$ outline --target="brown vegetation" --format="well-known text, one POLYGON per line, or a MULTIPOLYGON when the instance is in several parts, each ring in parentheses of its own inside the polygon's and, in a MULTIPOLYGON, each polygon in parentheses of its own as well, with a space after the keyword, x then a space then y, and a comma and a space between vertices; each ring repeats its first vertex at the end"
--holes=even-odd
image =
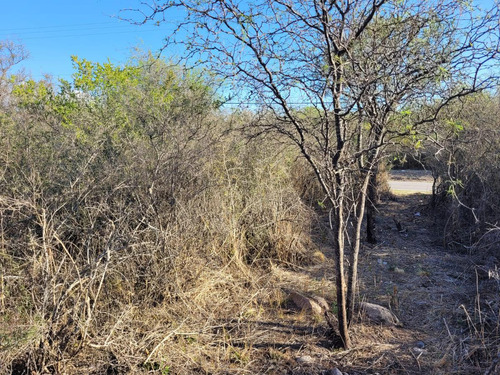
POLYGON ((273 298, 264 286, 272 281, 268 271, 273 264, 294 265, 308 263, 312 213, 295 190, 300 176, 290 177, 297 158, 287 148, 271 140, 262 139, 257 147, 232 134, 220 137, 222 130, 237 119, 215 118, 209 106, 199 107, 200 101, 192 101, 189 109, 183 97, 205 95, 203 91, 178 87, 178 99, 159 111, 144 101, 148 92, 138 95, 142 107, 138 107, 133 96, 109 98, 104 105, 75 100, 76 111, 61 113, 52 96, 41 96, 51 86, 40 83, 30 98, 16 92, 1 119, 0 232, 2 373, 87 373, 160 372, 191 373, 197 371, 217 371, 238 359, 238 350, 227 348, 225 331, 230 323, 246 315, 259 314, 262 304, 273 298), (143 121, 140 129, 121 128, 121 120, 133 117, 143 121), (186 347, 197 347, 187 357, 183 353, 186 347), (221 349, 219 355, 211 351, 212 344, 221 349), (109 116, 109 106, 118 111, 109 116))
MULTIPOLYGON (((397 373, 495 371, 499 344, 497 247, 500 230, 496 222, 499 205, 497 97, 487 91, 472 98, 466 96, 494 85, 480 73, 498 53, 482 40, 496 13, 483 20, 471 19, 470 29, 460 31, 452 15, 462 12, 461 4, 446 1, 437 9, 417 4, 367 1, 357 10, 346 4, 315 12, 319 28, 311 27, 307 5, 298 11, 282 2, 282 12, 274 13, 277 39, 295 35, 299 24, 303 33, 294 39, 295 57, 289 60, 275 57, 290 51, 275 43, 269 47, 280 68, 273 74, 265 53, 261 12, 241 20, 242 13, 224 1, 210 19, 252 52, 255 59, 234 64, 230 53, 216 56, 231 60, 230 70, 214 72, 231 77, 235 66, 241 74, 239 84, 247 83, 262 107, 248 112, 224 112, 206 73, 184 70, 146 55, 121 66, 94 63, 74 57, 74 82, 21 81, 8 77, 7 70, 25 56, 22 48, 8 50, 0 79, 0 358, 1 374, 146 373, 172 374, 319 373, 339 367, 355 375, 370 372, 397 373), (435 241, 431 212, 415 196, 399 202, 387 192, 384 152, 389 145, 398 153, 402 144, 415 148, 424 146, 432 158, 424 162, 443 183, 435 191, 433 208, 445 207, 444 241, 435 241), (383 328, 363 319, 355 307, 359 299, 386 305, 404 324, 383 328), (295 309, 291 295, 322 296, 321 312, 329 307, 328 326, 322 315, 295 309), (294 108, 289 101, 296 89, 306 93, 310 107, 294 108), (304 76, 289 80, 299 63, 304 63, 304 76), (249 39, 241 38, 239 30, 225 28, 229 22, 244 28, 249 39), (430 48, 439 48, 440 59, 427 59, 430 48), (477 62, 471 70, 463 71, 464 59, 477 62), (477 123, 478 108, 488 109, 477 123), (420 352, 420 339, 430 344, 420 352), (366 227, 369 245, 361 240, 366 227)), ((186 3, 196 23, 195 35, 214 7, 203 11, 186 3)), ((260 9, 276 11, 275 3, 263 2, 260 9)), ((200 48, 216 45, 193 39, 200 48)))

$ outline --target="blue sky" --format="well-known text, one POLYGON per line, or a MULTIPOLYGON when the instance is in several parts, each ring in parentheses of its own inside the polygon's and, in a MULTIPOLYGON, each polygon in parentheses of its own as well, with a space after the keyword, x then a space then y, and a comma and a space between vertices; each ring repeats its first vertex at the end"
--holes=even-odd
POLYGON ((158 27, 151 24, 140 26, 132 25, 117 18, 120 9, 137 7, 140 0, 49 0, 45 1, 35 0, 13 1, 2 1, 2 10, 0 14, 0 40, 12 40, 24 45, 31 56, 21 65, 36 79, 41 79, 46 72, 56 78, 70 79, 73 71, 70 56, 74 55, 93 61, 104 62, 109 58, 112 63, 124 63, 136 46, 146 50, 157 51, 162 45, 164 37, 168 34, 169 23, 165 23, 158 27))
MULTIPOLYGON (((141 0, 22 0, 3 0, 0 15, 0 40, 10 40, 23 44, 31 56, 22 65, 34 79, 41 79, 46 72, 56 78, 70 79, 73 71, 70 56, 74 55, 93 61, 103 62, 109 60, 117 64, 125 62, 135 47, 155 51, 162 47, 164 38, 170 32, 174 22, 182 19, 182 14, 174 14, 169 22, 156 26, 149 24, 139 26, 117 19, 121 9, 138 7, 141 0)), ((493 4, 493 0, 476 0, 480 5, 489 6, 493 4)), ((169 50, 162 53, 165 58, 176 54, 180 51, 169 50)))

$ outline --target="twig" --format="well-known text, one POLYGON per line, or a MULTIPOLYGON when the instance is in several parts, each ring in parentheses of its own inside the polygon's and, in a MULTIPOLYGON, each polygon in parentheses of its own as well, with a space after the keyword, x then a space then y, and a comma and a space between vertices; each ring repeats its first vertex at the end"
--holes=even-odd
POLYGON ((148 363, 151 358, 153 355, 164 342, 174 335, 177 334, 178 330, 182 327, 187 318, 177 327, 177 328, 172 331, 161 340, 155 347, 148 356, 144 362, 144 363, 148 363))
POLYGON ((454 338, 451 333, 448 325, 445 318, 443 316, 443 320, 445 325, 450 338, 452 341, 453 342, 455 341, 454 338))
POLYGON ((421 366, 419 362, 419 358, 422 354, 422 352, 420 352, 418 356, 415 356, 415 355, 411 349, 409 349, 410 352, 416 361, 420 372, 421 370, 421 366))
POLYGON ((497 366, 499 361, 500 361, 500 353, 498 353, 496 358, 492 361, 492 363, 489 368, 488 368, 484 374, 485 375, 489 375, 493 374, 497 366))

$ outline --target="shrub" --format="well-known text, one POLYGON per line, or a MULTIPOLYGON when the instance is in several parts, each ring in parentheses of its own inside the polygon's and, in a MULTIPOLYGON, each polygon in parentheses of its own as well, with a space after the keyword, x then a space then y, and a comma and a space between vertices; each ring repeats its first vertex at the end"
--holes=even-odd
MULTIPOLYGON (((177 356, 189 342, 187 336, 179 336, 180 345, 167 345, 167 338, 185 326, 201 332, 211 325, 219 325, 239 314, 259 295, 259 283, 266 279, 264 270, 272 263, 296 264, 307 260, 311 212, 301 201, 292 176, 296 156, 285 148, 280 150, 270 139, 248 144, 237 132, 222 135, 229 124, 208 100, 201 106, 200 95, 206 100, 211 93, 201 82, 187 83, 174 71, 154 65, 154 70, 139 73, 150 80, 147 85, 140 85, 127 73, 119 86, 96 88, 94 84, 106 82, 95 75, 90 89, 70 92, 68 83, 59 92, 47 82, 36 82, 17 88, 17 104, 0 123, 1 170, 0 179, 0 258, 2 310, 1 334, 7 344, 0 347, 0 355, 4 360, 0 372, 101 373, 176 369, 176 364, 165 360, 165 355, 177 356), (171 72, 169 89, 155 94, 155 84, 164 88, 166 72, 171 72)), ((123 68, 82 63, 82 67, 119 78, 123 68)), ((178 370, 189 371, 191 364, 180 363, 178 370)))

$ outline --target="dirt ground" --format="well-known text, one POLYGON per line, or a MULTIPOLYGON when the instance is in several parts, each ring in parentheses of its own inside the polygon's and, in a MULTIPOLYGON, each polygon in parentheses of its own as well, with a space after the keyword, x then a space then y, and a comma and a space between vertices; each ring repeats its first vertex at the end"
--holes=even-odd
POLYGON ((359 295, 361 300, 378 304, 390 308, 403 323, 403 327, 388 327, 369 322, 358 315, 352 329, 353 348, 347 351, 332 348, 328 327, 323 317, 299 311, 286 299, 287 291, 294 290, 310 295, 323 296, 332 306, 335 299, 333 292, 333 266, 330 249, 325 245, 318 245, 318 250, 326 256, 319 264, 303 269, 289 270, 279 267, 273 269, 276 291, 276 306, 265 307, 271 314, 263 314, 253 319, 242 319, 235 324, 232 334, 234 345, 244 351, 248 373, 283 374, 332 374, 335 368, 350 375, 365 374, 482 374, 491 358, 487 357, 484 336, 480 331, 481 303, 478 297, 498 290, 491 285, 480 283, 476 267, 469 254, 450 251, 444 248, 439 233, 439 222, 428 207, 429 195, 400 195, 381 204, 377 221, 378 245, 364 246, 360 256, 360 278, 359 295), (397 231, 395 221, 400 223, 403 230, 397 231))

